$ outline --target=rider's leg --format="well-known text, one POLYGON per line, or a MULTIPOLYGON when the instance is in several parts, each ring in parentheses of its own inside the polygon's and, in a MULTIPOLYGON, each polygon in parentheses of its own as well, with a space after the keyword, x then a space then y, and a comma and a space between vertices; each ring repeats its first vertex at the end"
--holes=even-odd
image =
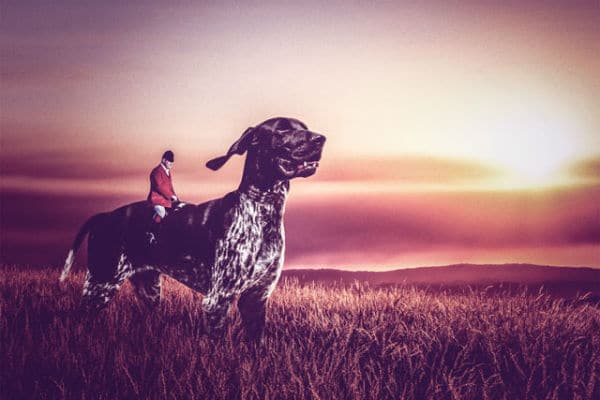
POLYGON ((166 215, 166 210, 164 206, 160 205, 154 205, 154 209, 155 213, 153 217, 153 218, 156 223, 160 223, 164 218, 166 215))

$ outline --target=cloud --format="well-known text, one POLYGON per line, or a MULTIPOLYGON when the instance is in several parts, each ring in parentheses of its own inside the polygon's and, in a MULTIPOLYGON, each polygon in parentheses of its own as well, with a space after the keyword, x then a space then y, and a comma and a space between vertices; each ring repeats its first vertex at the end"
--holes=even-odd
MULTIPOLYGON (((0 157, 3 175, 15 175, 41 178, 89 178, 100 177, 108 179, 137 176, 145 176, 158 160, 163 149, 158 144, 151 148, 151 144, 135 145, 117 135, 113 138, 93 132, 79 131, 73 127, 63 128, 55 126, 21 122, 1 121, 0 128, 3 133, 0 157)), ((354 158, 323 158, 317 179, 321 181, 340 181, 384 182, 395 181, 410 183, 455 183, 476 182, 500 176, 500 172, 492 167, 472 161, 431 157, 406 156, 401 158, 358 157, 354 158)), ((210 173, 203 166, 205 161, 218 154, 205 155, 196 153, 196 149, 177 144, 173 149, 177 155, 176 173, 190 174, 202 173, 202 179, 220 178, 225 175, 228 179, 237 178, 243 166, 243 157, 233 157, 218 174, 210 173)))
MULTIPOLYGON (((600 185, 564 190, 487 193, 483 192, 390 193, 356 193, 322 197, 315 196, 299 198, 292 192, 286 210, 286 260, 292 265, 300 260, 322 260, 333 263, 352 258, 357 263, 367 265, 416 254, 440 254, 439 249, 454 257, 469 257, 484 250, 495 255, 497 262, 507 261, 506 249, 559 248, 588 248, 600 245, 600 223, 597 210, 597 200, 600 195, 600 185)), ((26 259, 41 262, 60 262, 64 252, 81 224, 95 212, 112 210, 124 204, 142 199, 146 192, 122 194, 109 191, 102 194, 84 193, 11 193, 4 191, 0 193, 2 246, 3 258, 11 260, 26 259)), ((546 253, 540 252, 528 254, 527 260, 532 262, 546 253)), ((589 263, 591 251, 586 250, 586 259, 578 260, 579 264, 589 263)), ((568 264, 568 252, 563 252, 562 264, 568 264)), ((445 259, 440 255, 438 263, 443 264, 445 259)), ((517 257, 509 261, 520 261, 517 257)))
POLYGON ((555 246, 600 244, 600 223, 597 210, 597 200, 600 195, 600 185, 581 189, 564 190, 485 193, 481 192, 461 193, 423 193, 355 194, 318 200, 311 204, 302 203, 296 207, 292 199, 288 207, 286 225, 288 231, 295 234, 288 234, 288 248, 291 253, 355 252, 396 254, 438 247, 464 249, 517 247, 522 246, 555 246))
POLYGON ((323 160, 319 173, 319 179, 331 181, 402 181, 414 183, 452 183, 476 181, 498 177, 502 173, 495 168, 473 161, 452 159, 436 157, 414 156, 407 156, 399 158, 384 158, 370 157, 323 160))
MULTIPOLYGON (((5 121, 0 121, 0 174, 6 179, 25 178, 34 179, 43 184, 45 180, 86 180, 85 185, 96 179, 114 180, 117 185, 121 179, 138 179, 146 183, 150 170, 157 165, 163 152, 168 147, 163 143, 136 142, 125 136, 121 137, 118 132, 111 136, 84 129, 79 130, 74 127, 65 127, 26 122, 5 121)), ((242 161, 237 158, 231 160, 227 168, 222 169, 227 173, 218 175, 205 168, 204 164, 211 156, 197 153, 196 149, 184 143, 171 147, 177 156, 177 162, 175 166, 175 175, 179 178, 186 176, 200 177, 203 181, 207 180, 222 179, 224 175, 230 178, 239 176, 242 161), (237 172, 232 169, 237 168, 237 172)))
POLYGON ((576 177, 593 179, 596 180, 600 180, 600 156, 596 156, 594 157, 580 160, 572 164, 568 168, 568 173, 576 177))

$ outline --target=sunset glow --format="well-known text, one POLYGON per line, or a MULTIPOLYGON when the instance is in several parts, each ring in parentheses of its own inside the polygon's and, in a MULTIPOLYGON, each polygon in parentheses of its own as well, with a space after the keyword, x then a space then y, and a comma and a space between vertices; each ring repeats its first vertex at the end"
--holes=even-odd
POLYGON ((597 1, 541 1, 527 2, 430 2, 371 4, 348 2, 164 4, 79 3, 13 3, 0 6, 1 135, 2 255, 3 261, 56 262, 82 221, 95 212, 146 198, 147 176, 166 148, 176 152, 175 186, 184 199, 197 204, 236 188, 243 160, 238 156, 216 174, 203 167, 209 158, 222 154, 248 126, 277 115, 295 117, 329 137, 320 169, 313 178, 293 181, 288 210, 288 265, 381 268, 469 262, 523 262, 600 267, 600 169, 600 81, 600 6, 597 1), (27 235, 36 235, 38 246, 27 245, 27 235), (35 207, 40 216, 31 216, 25 206, 35 207))

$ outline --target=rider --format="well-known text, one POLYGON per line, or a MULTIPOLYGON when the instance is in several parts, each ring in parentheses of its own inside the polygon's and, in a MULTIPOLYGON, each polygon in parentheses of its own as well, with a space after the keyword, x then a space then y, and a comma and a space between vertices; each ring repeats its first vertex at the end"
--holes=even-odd
POLYGON ((178 204, 179 200, 174 190, 172 182, 172 169, 174 162, 174 153, 170 150, 164 152, 160 164, 153 169, 150 175, 150 191, 148 195, 148 200, 154 208, 155 213, 153 217, 155 222, 160 223, 166 215, 166 208, 171 208, 174 202, 178 204))

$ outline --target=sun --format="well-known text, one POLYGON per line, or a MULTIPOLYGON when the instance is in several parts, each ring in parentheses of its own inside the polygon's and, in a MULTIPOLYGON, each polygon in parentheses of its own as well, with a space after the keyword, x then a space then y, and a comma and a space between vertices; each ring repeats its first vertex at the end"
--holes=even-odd
POLYGON ((578 138, 583 129, 581 125, 581 118, 563 103, 550 101, 550 99, 530 98, 525 97, 519 103, 515 97, 510 104, 503 103, 494 114, 486 114, 486 123, 478 125, 481 131, 478 135, 477 148, 473 149, 481 160, 499 167, 506 172, 512 183, 518 186, 536 186, 557 183, 564 178, 561 173, 566 164, 575 160, 582 151, 581 142, 578 138))
POLYGON ((523 119, 513 119, 498 127, 508 134, 504 135, 499 134, 493 138, 495 150, 491 158, 509 172, 512 178, 518 183, 535 185, 549 183, 560 178, 560 169, 577 155, 577 150, 574 142, 568 133, 569 131, 566 125, 560 121, 546 119, 542 117, 531 116, 523 119))

